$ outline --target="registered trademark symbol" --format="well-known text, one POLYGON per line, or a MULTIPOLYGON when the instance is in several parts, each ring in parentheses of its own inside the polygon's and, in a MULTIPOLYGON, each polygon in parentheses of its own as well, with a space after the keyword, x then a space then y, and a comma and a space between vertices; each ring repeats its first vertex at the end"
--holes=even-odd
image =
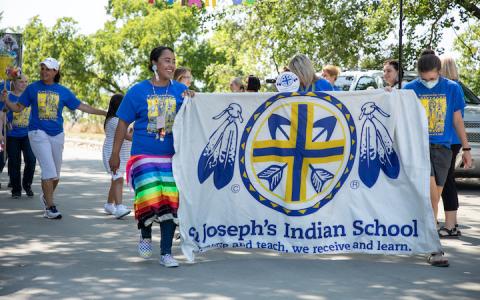
POLYGON ((240 190, 240 185, 238 184, 233 184, 231 187, 231 191, 234 193, 238 193, 240 190))
POLYGON ((350 187, 353 189, 358 189, 360 186, 360 184, 358 180, 354 180, 350 183, 350 187))

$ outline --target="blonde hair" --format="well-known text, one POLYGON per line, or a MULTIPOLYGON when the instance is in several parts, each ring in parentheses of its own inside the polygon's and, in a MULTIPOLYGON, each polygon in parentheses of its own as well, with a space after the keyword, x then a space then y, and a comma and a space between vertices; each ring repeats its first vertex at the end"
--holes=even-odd
POLYGON ((190 69, 186 67, 180 67, 176 69, 174 73, 174 80, 179 81, 188 73, 191 73, 191 69, 190 69))
POLYGON ((454 58, 450 57, 445 57, 441 59, 441 69, 440 74, 445 77, 451 80, 457 81, 459 80, 459 76, 457 67, 454 58))
POLYGON ((323 67, 322 71, 324 71, 336 79, 340 73, 340 68, 336 66, 332 65, 327 65, 323 67))
POLYGON ((310 86, 318 79, 315 73, 313 64, 307 56, 303 54, 296 54, 290 61, 288 68, 291 72, 295 73, 298 77, 302 87, 306 88, 310 86))

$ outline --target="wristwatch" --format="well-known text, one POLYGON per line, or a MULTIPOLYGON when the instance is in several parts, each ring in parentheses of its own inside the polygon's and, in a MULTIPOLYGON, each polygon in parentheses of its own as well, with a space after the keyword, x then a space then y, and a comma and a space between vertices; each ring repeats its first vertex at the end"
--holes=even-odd
POLYGON ((467 147, 469 148, 462 148, 462 151, 471 151, 471 147, 467 147))

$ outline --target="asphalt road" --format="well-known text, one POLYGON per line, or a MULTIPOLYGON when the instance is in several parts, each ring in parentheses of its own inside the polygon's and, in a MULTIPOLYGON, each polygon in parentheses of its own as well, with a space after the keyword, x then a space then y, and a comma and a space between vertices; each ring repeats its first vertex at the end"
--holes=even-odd
MULTIPOLYGON (((108 187, 108 178, 103 169, 100 151, 94 147, 90 148, 68 143, 65 151, 62 178, 56 197, 59 209, 65 217, 61 220, 48 220, 43 218, 40 209, 38 175, 33 189, 37 196, 33 198, 12 199, 5 188, 7 177, 5 173, 0 176, 3 188, 0 192, 0 299, 255 299, 457 299, 480 299, 480 183, 478 179, 460 180, 461 208, 459 212, 459 221, 463 235, 459 240, 441 240, 452 265, 448 268, 437 268, 427 265, 424 257, 356 255, 296 256, 265 251, 234 249, 214 250, 198 256, 196 264, 188 264, 181 254, 178 242, 174 245, 174 253, 181 263, 180 268, 168 269, 158 265, 158 254, 148 260, 139 259, 136 252, 138 232, 132 215, 121 221, 104 214, 102 209, 108 187)), ((131 205, 131 191, 125 190, 126 204, 131 205)), ((154 233, 154 243, 158 246, 158 227, 154 233)))

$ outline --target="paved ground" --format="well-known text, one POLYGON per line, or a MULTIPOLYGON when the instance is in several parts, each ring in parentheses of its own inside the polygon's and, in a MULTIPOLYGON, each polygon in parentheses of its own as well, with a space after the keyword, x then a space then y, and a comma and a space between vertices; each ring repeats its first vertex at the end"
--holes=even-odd
MULTIPOLYGON (((139 259, 136 254, 137 230, 132 216, 119 221, 103 214, 102 209, 108 185, 108 177, 104 174, 100 151, 67 144, 62 179, 57 195, 58 206, 65 217, 61 220, 48 220, 41 217, 39 197, 12 200, 4 187, 0 192, 0 298, 7 299, 273 299, 480 299, 480 180, 462 180, 460 220, 463 237, 459 240, 441 241, 451 261, 451 267, 442 269, 427 266, 423 257, 396 257, 360 255, 310 256, 279 255, 273 252, 232 250, 215 250, 200 256, 196 264, 187 265, 176 242, 174 252, 183 264, 180 268, 166 269, 158 264, 158 256, 148 260, 139 259)), ((40 189, 37 180, 33 190, 38 194, 40 189)), ((2 173, 1 182, 5 185, 7 175, 2 173)), ((125 191, 125 197, 131 199, 130 191, 125 191)))

